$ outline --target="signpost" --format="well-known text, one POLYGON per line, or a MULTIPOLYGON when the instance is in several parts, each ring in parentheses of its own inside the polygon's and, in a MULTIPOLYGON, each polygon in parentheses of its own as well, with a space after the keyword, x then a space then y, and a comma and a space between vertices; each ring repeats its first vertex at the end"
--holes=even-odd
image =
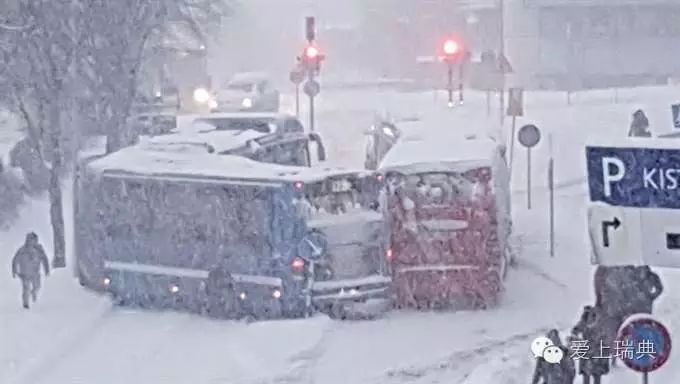
POLYGON ((554 198, 554 164, 553 155, 552 134, 548 135, 549 146, 549 150, 550 156, 548 166, 548 179, 549 199, 550 207, 549 211, 550 233, 550 256, 553 257, 555 256, 555 221, 554 198))
POLYGON ((523 88, 509 88, 509 94, 508 107, 506 112, 508 116, 512 116, 511 135, 512 139, 510 145, 510 162, 512 163, 514 152, 514 140, 516 132, 516 116, 523 116, 523 88))
POLYGON ((671 108, 673 123, 674 128, 679 129, 680 129, 680 104, 673 104, 675 105, 671 105, 671 108))
POLYGON ((664 325, 650 316, 634 316, 631 319, 626 321, 619 330, 617 340, 618 345, 622 362, 631 370, 642 373, 642 384, 649 384, 649 373, 658 369, 666 363, 670 356, 672 345, 670 334, 664 325))
POLYGON ((303 82, 304 78, 304 74, 303 69, 297 67, 290 72, 290 80, 295 86, 295 111, 296 117, 299 117, 299 85, 303 82))
POLYGON ((612 144, 605 146, 586 146, 586 153, 589 193, 591 205, 588 212, 590 238, 592 243, 595 263, 605 265, 647 265, 665 267, 680 268, 680 150, 662 147, 659 142, 651 142, 649 147, 631 147, 630 141, 626 141, 619 146, 612 144))
POLYGON ((518 135, 518 139, 521 144, 527 148, 527 208, 531 210, 531 149, 539 143, 541 136, 539 129, 535 125, 529 124, 524 126, 519 130, 518 135))

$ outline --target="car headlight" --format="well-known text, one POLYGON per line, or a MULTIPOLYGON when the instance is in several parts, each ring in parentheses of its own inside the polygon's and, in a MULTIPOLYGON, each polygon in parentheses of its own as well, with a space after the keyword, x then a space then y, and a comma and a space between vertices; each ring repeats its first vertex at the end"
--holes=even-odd
POLYGON ((212 99, 208 102, 209 108, 214 109, 216 109, 218 106, 218 102, 214 99, 212 99))
POLYGON ((244 98, 242 102, 242 106, 245 108, 251 108, 253 104, 252 99, 248 98, 244 98))
POLYGON ((194 101, 198 103, 203 104, 209 102, 211 98, 210 94, 207 89, 203 88, 198 88, 194 91, 193 95, 194 101))
POLYGON ((280 290, 279 289, 275 289, 272 293, 273 298, 278 299, 280 298, 282 294, 280 290))

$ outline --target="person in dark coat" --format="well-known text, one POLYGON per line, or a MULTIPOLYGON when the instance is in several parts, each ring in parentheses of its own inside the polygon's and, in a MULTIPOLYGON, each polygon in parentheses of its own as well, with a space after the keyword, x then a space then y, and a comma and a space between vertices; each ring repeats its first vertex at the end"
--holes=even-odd
POLYGON ((543 357, 536 357, 536 366, 532 380, 532 384, 539 384, 539 380, 543 379, 542 384, 572 384, 575 376, 575 367, 574 362, 570 355, 569 349, 562 343, 559 333, 556 329, 553 329, 548 332, 546 336, 552 341, 554 345, 560 348, 563 352, 564 356, 560 363, 555 364, 547 363, 543 357))
POLYGON ((234 285, 234 281, 228 267, 226 258, 220 260, 216 266, 209 272, 206 284, 206 291, 208 299, 208 311, 210 315, 217 317, 228 317, 233 316, 236 309, 236 301, 234 285))
POLYGON ((631 311, 633 313, 642 313, 651 314, 653 309, 653 302, 663 293, 663 286, 660 277, 647 266, 640 266, 635 268, 634 280, 632 282, 636 289, 631 299, 632 306, 631 311))
POLYGON ((606 317, 599 308, 588 305, 584 307, 583 312, 579 321, 572 330, 572 339, 579 340, 587 342, 588 350, 583 353, 584 356, 579 356, 579 373, 583 378, 583 384, 590 384, 592 378, 594 384, 600 384, 602 376, 609 373, 609 359, 598 355, 607 351, 600 351, 601 342, 604 347, 610 346, 612 342, 609 338, 606 317))
POLYGON ((25 242, 17 251, 12 261, 12 274, 13 278, 20 278, 22 285, 22 302, 24 308, 29 309, 29 297, 35 302, 41 286, 41 282, 40 267, 43 266, 45 275, 49 276, 50 273, 49 262, 45 252, 42 246, 39 242, 38 237, 33 231, 26 235, 25 242))
POLYGON ((642 110, 639 109, 634 112, 628 136, 631 137, 651 137, 652 135, 649 129, 649 121, 646 115, 642 110))

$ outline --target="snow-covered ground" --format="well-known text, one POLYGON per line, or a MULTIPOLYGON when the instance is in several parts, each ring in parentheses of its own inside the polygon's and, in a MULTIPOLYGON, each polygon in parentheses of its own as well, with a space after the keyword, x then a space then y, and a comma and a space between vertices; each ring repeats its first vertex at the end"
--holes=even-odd
MULTIPOLYGON (((592 92, 574 95, 572 105, 567 107, 564 94, 534 93, 526 95, 526 117, 518 120, 518 126, 531 121, 552 137, 558 189, 556 194, 557 244, 555 257, 549 256, 546 175, 548 140, 543 140, 533 152, 533 208, 526 210, 526 157, 523 148, 515 147, 513 179, 513 209, 519 258, 518 267, 510 271, 505 296, 499 308, 487 311, 443 313, 393 312, 382 319, 368 322, 335 322, 321 316, 303 320, 262 322, 250 324, 215 321, 191 315, 168 312, 161 313, 113 308, 107 299, 80 289, 69 270, 58 270, 46 281, 40 300, 29 312, 20 308, 19 283, 7 277, 0 280, 0 383, 34 384, 107 383, 440 383, 527 383, 533 369, 529 346, 532 339, 551 328, 568 329, 576 322, 581 306, 592 301, 592 270, 585 228, 584 144, 590 136, 610 137, 626 135, 631 112, 639 105, 648 112, 654 133, 671 130, 669 104, 676 101, 677 88, 620 90, 618 103, 614 103, 613 92, 592 92)), ((467 94, 466 106, 446 110, 443 94, 364 91, 323 92, 319 98, 317 126, 329 146, 329 157, 336 165, 361 166, 363 162, 363 131, 369 126, 376 111, 402 116, 418 113, 442 122, 431 130, 453 130, 464 125, 497 129, 497 111, 487 117, 484 94, 467 94)), ((49 251, 51 242, 45 201, 33 201, 24 208, 22 218, 10 231, 0 234, 0 246, 6 251, 0 257, 9 277, 9 260, 28 229, 37 231, 49 251)), ((680 312, 673 308, 679 297, 677 272, 666 270, 661 273, 667 288, 658 307, 660 315, 672 332, 680 327, 680 312)), ((655 382, 670 383, 680 379, 680 364, 672 360, 650 379, 655 382)), ((640 378, 620 367, 604 383, 632 383, 640 378)), ((306 118, 305 102, 301 117, 306 118)))

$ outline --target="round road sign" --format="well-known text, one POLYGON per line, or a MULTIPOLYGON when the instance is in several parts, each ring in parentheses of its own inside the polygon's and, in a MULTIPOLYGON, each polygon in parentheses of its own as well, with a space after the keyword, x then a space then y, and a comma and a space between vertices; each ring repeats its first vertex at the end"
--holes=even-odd
POLYGON ((304 79, 304 73, 300 70, 295 69, 290 72, 290 81, 295 84, 297 85, 301 84, 304 79))
POLYGON ((651 372, 661 367, 668 360, 671 350, 671 340, 670 335, 666 327, 656 320, 648 316, 637 316, 623 324, 619 332, 617 339, 617 352, 626 366, 631 369, 638 372, 651 372))
POLYGON ((306 82, 304 86, 304 93, 311 97, 314 97, 319 94, 320 90, 320 84, 314 80, 310 80, 306 82))
POLYGON ((531 124, 523 126, 519 131, 518 134, 518 139, 520 143, 524 146, 528 148, 534 147, 540 141, 541 135, 539 129, 534 125, 531 124))

